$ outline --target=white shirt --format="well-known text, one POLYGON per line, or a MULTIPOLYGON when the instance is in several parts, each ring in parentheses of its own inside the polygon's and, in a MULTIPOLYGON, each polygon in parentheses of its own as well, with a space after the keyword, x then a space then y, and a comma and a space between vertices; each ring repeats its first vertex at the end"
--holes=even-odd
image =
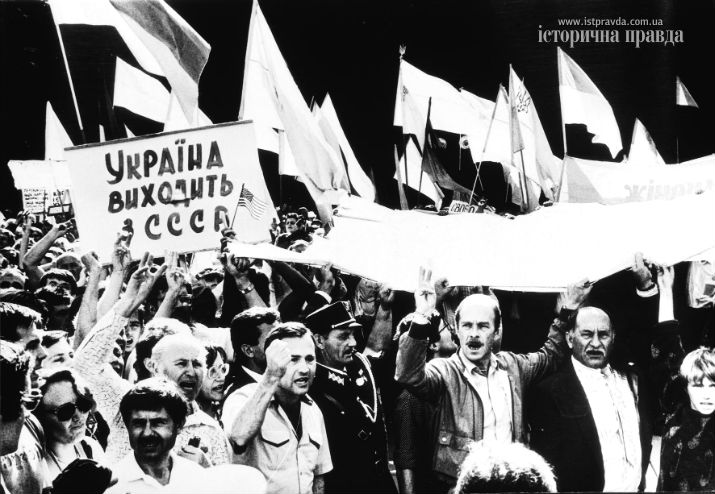
POLYGON ((585 366, 572 357, 573 365, 577 376, 585 392, 597 430, 604 467, 604 491, 637 491, 642 477, 640 434, 639 430, 639 417, 634 398, 626 377, 615 371, 608 365, 603 369, 595 369, 585 366))
MULTIPOLYGON (((257 434, 237 456, 237 463, 257 468, 267 478, 267 494, 311 494, 314 476, 325 474, 332 470, 332 464, 323 416, 317 405, 306 397, 301 403, 301 417, 302 435, 299 439, 297 434, 285 412, 273 397, 257 434)), ((224 404, 223 415, 224 427, 229 435, 240 412, 259 387, 259 383, 252 383, 244 386, 229 395, 224 404)))
POLYGON ((170 494, 187 493, 210 493, 211 478, 207 476, 204 469, 196 463, 171 453, 172 465, 169 483, 163 486, 155 479, 143 471, 138 464, 133 453, 125 457, 116 464, 111 466, 112 471, 118 479, 118 483, 106 491, 106 494, 141 494, 164 493, 170 494))
POLYGON ((484 419, 483 430, 483 439, 507 442, 513 441, 513 416, 511 390, 507 371, 498 368, 496 357, 492 354, 488 371, 486 376, 481 375, 477 370, 477 366, 463 357, 460 352, 459 356, 465 366, 467 379, 478 394, 482 402, 484 419))
POLYGON ((262 380, 263 376, 262 374, 259 374, 244 366, 241 366, 246 373, 246 374, 252 378, 257 382, 259 382, 262 380))

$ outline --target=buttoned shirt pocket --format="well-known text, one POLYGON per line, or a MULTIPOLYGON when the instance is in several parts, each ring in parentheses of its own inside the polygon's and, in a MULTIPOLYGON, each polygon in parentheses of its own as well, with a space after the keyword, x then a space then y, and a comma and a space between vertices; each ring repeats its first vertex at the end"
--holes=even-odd
POLYGON ((456 477, 458 468, 462 463, 469 451, 470 446, 474 440, 473 437, 463 436, 442 430, 437 437, 435 469, 436 471, 451 477, 456 477))

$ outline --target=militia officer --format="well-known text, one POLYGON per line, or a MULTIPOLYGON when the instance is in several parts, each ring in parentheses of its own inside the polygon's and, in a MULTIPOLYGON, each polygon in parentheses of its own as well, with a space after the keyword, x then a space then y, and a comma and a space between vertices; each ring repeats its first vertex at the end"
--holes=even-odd
POLYGON ((355 330, 361 331, 361 325, 356 322, 346 303, 338 302, 321 307, 306 317, 305 324, 313 331, 318 353, 318 361, 315 379, 309 393, 323 412, 334 469, 325 476, 325 493, 396 493, 396 488, 388 468, 386 435, 384 413, 378 388, 370 361, 356 350, 355 330))

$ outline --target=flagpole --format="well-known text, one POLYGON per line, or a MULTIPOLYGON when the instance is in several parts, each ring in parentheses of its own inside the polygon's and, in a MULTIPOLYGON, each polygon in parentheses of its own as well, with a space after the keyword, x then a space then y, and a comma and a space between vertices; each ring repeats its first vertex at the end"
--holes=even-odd
MULTIPOLYGON (((79 109, 72 77, 70 71, 64 45, 59 26, 52 15, 57 34, 64 65, 67 74, 70 91, 74 106, 83 145, 87 142, 85 134, 84 128, 79 109)), ((50 11, 51 9, 51 3, 50 5, 50 11)))
MULTIPOLYGON (((401 166, 401 162, 396 143, 394 146, 394 156, 397 178, 398 193, 400 202, 400 206, 402 210, 408 210, 408 205, 406 195, 403 186, 403 182, 401 166)), ((401 93, 403 89, 401 75, 401 66, 406 47, 402 44, 399 49, 399 55, 398 86, 401 93)), ((403 134, 402 135, 402 145, 403 155, 405 159, 405 166, 406 168, 406 141, 403 134)), ((404 101, 402 108, 403 112, 402 133, 404 134, 404 101)), ((405 174, 407 174, 405 169, 405 174)))
POLYGON ((482 150, 480 156, 479 162, 476 166, 477 168, 475 180, 470 195, 469 204, 471 204, 476 186, 476 185, 480 178, 480 171, 483 160, 484 155, 486 151, 496 112, 497 102, 501 93, 502 89, 502 85, 500 83, 497 96, 493 109, 492 114, 482 150))
POLYGON ((242 188, 234 211, 233 217, 231 221, 230 225, 227 226, 233 229, 235 222, 237 212, 240 202, 241 197, 243 193, 244 187, 245 184, 242 184, 242 188))
MULTIPOLYGON (((565 159, 568 154, 567 147, 567 142, 565 130, 565 124, 563 114, 563 101, 561 98, 560 101, 561 125, 563 146, 563 155, 562 166, 557 193, 554 201, 559 203, 561 194, 565 168, 566 164, 565 159)), ((557 46, 557 69, 560 83, 561 77, 562 69, 561 64, 560 47, 557 46)), ((559 87, 559 93, 562 91, 559 87)))
POLYGON ((525 171, 525 166, 523 156, 523 149, 519 150, 521 161, 521 165, 523 181, 522 196, 524 199, 526 207, 526 211, 528 212, 530 208, 528 192, 528 186, 529 186, 527 177, 525 171))

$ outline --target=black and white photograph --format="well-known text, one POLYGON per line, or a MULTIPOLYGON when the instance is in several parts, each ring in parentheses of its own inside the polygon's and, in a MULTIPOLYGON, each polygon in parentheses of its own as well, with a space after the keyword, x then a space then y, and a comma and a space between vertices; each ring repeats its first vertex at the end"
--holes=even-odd
POLYGON ((715 488, 715 0, 620 0, 0 0, 0 494, 458 494, 520 492, 713 492, 715 488))

